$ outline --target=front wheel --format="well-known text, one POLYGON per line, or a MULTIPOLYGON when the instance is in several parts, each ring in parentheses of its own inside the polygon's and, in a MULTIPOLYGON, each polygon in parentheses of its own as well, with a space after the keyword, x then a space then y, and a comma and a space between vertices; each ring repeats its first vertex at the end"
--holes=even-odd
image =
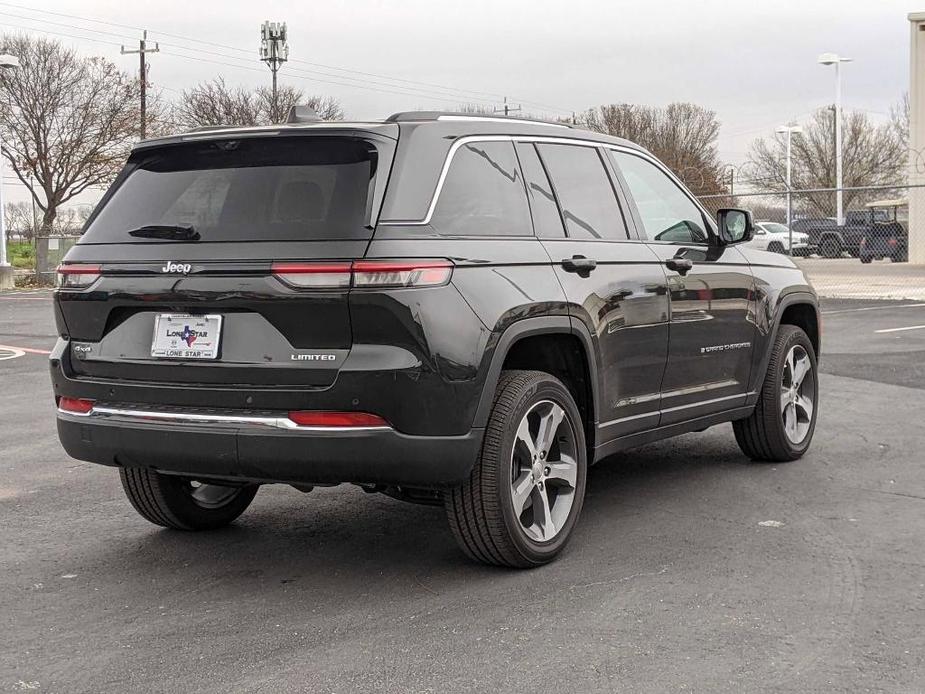
POLYGON ((818 385, 816 356, 811 342, 803 330, 794 325, 781 325, 775 340, 764 383, 755 410, 748 418, 733 422, 735 437, 742 451, 755 461, 784 462, 798 459, 808 450, 814 433, 818 408, 818 385))
POLYGON ((861 254, 860 259, 861 263, 866 264, 868 264, 872 262, 873 258, 872 256, 862 255, 861 254))
POLYGON ((586 483, 587 453, 581 417, 572 395, 558 379, 543 371, 503 371, 497 388, 481 452, 468 481, 444 494, 445 507, 451 529, 459 545, 470 558, 489 564, 519 568, 539 566, 552 560, 562 551, 578 519, 583 503, 586 483))
POLYGON ((782 254, 785 252, 784 247, 781 243, 777 242, 773 242, 768 245, 767 250, 775 253, 782 254))
POLYGON ((152 523, 173 529, 186 530, 204 530, 222 527, 231 523, 247 509, 257 492, 258 485, 231 486, 199 481, 184 477, 162 474, 148 468, 120 468, 121 480, 126 496, 140 515, 152 523))

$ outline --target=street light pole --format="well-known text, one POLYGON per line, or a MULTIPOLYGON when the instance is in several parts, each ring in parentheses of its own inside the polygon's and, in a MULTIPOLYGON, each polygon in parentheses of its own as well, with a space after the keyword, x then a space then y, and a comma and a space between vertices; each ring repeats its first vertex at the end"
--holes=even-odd
MULTIPOLYGON (((7 238, 4 206, 2 192, 3 157, 0 153, 0 289, 6 289, 13 288, 14 284, 13 277, 13 272, 7 257, 7 238)), ((0 70, 5 71, 9 69, 13 69, 19 66, 19 61, 17 57, 11 55, 5 54, 0 56, 0 70)), ((0 151, 2 151, 2 140, 0 140, 0 151)))
POLYGON ((799 126, 792 126, 788 125, 778 127, 776 132, 780 134, 786 134, 786 179, 787 197, 786 220, 788 231, 788 255, 792 256, 793 238, 793 234, 791 226, 792 218, 792 150, 791 145, 792 135, 801 133, 803 129, 799 126))
POLYGON ((834 65, 836 82, 835 93, 835 143, 836 150, 835 154, 836 164, 836 214, 838 226, 842 226, 844 222, 843 199, 843 162, 842 129, 841 123, 842 119, 841 92, 840 63, 851 62, 851 58, 845 58, 833 53, 826 53, 819 56, 818 62, 823 65, 834 65))

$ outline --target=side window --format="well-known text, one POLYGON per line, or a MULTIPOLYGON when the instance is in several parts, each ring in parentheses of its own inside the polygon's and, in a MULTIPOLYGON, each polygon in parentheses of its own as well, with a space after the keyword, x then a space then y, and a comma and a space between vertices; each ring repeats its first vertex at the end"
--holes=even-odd
POLYGON ((516 147, 528 192, 536 235, 543 238, 561 238, 565 236, 562 220, 549 180, 533 144, 527 143, 518 143, 516 147))
POLYGON ((626 181, 641 217, 645 233, 649 240, 679 243, 706 243, 709 239, 702 213, 695 203, 658 167, 641 157, 611 150, 610 154, 626 181))
POLYGON ((511 141, 496 142, 474 142, 459 147, 452 160, 431 223, 438 233, 449 235, 477 235, 500 236, 533 235, 528 204, 518 162, 511 141))
POLYGON ((609 177, 597 149, 593 147, 553 144, 539 144, 537 147, 554 186, 560 204, 568 235, 575 238, 614 239, 628 239, 628 233, 609 177))

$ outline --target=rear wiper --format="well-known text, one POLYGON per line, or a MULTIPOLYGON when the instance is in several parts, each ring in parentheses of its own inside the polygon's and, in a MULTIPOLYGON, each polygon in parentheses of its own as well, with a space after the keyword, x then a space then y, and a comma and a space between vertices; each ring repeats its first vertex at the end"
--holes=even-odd
POLYGON ((146 225, 130 231, 127 233, 132 237, 185 241, 195 241, 200 239, 200 234, 194 230, 193 226, 185 225, 146 225))

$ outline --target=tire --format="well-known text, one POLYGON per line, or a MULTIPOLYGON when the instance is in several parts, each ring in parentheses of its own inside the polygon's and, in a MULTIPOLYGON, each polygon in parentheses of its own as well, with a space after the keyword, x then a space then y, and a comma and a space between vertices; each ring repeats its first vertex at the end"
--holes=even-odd
POLYGON ((755 410, 748 418, 733 422, 735 438, 742 451, 754 461, 784 462, 800 459, 808 449, 812 440, 818 412, 818 373, 815 353, 807 334, 797 326, 781 325, 776 336, 768 368, 755 410), (795 354, 799 362, 804 355, 808 368, 795 391, 802 405, 794 401, 792 385, 795 364, 789 360, 791 354, 795 354), (795 425, 792 429, 785 424, 785 419, 795 425), (810 411, 807 417, 807 397, 810 411), (792 415, 786 414, 790 407, 792 415))
POLYGON ((873 258, 870 256, 865 255, 861 255, 860 258, 861 263, 866 264, 868 264, 872 262, 873 258))
POLYGON ((475 561, 514 568, 530 568, 549 563, 561 552, 570 537, 583 505, 587 472, 587 453, 582 420, 572 395, 559 380, 543 371, 503 371, 496 390, 481 452, 468 481, 444 494, 444 504, 452 533, 465 554, 475 561), (553 422, 561 412, 561 419, 553 436, 542 437, 541 423, 553 422), (540 449, 533 456, 530 445, 540 449), (542 441, 552 442, 545 450, 542 441))
POLYGON ((826 258, 837 258, 841 256, 842 252, 842 247, 840 242, 838 239, 831 237, 826 237, 820 242, 819 249, 821 255, 826 258))
POLYGON ((767 250, 771 252, 782 254, 785 252, 782 244, 778 242, 773 242, 767 246, 767 250))
POLYGON ((144 518, 154 524, 169 528, 188 531, 214 529, 228 525, 242 514, 250 504, 257 492, 258 484, 235 487, 205 483, 200 484, 188 478, 162 474, 149 469, 129 467, 120 469, 121 482, 126 495, 137 512, 144 518))

